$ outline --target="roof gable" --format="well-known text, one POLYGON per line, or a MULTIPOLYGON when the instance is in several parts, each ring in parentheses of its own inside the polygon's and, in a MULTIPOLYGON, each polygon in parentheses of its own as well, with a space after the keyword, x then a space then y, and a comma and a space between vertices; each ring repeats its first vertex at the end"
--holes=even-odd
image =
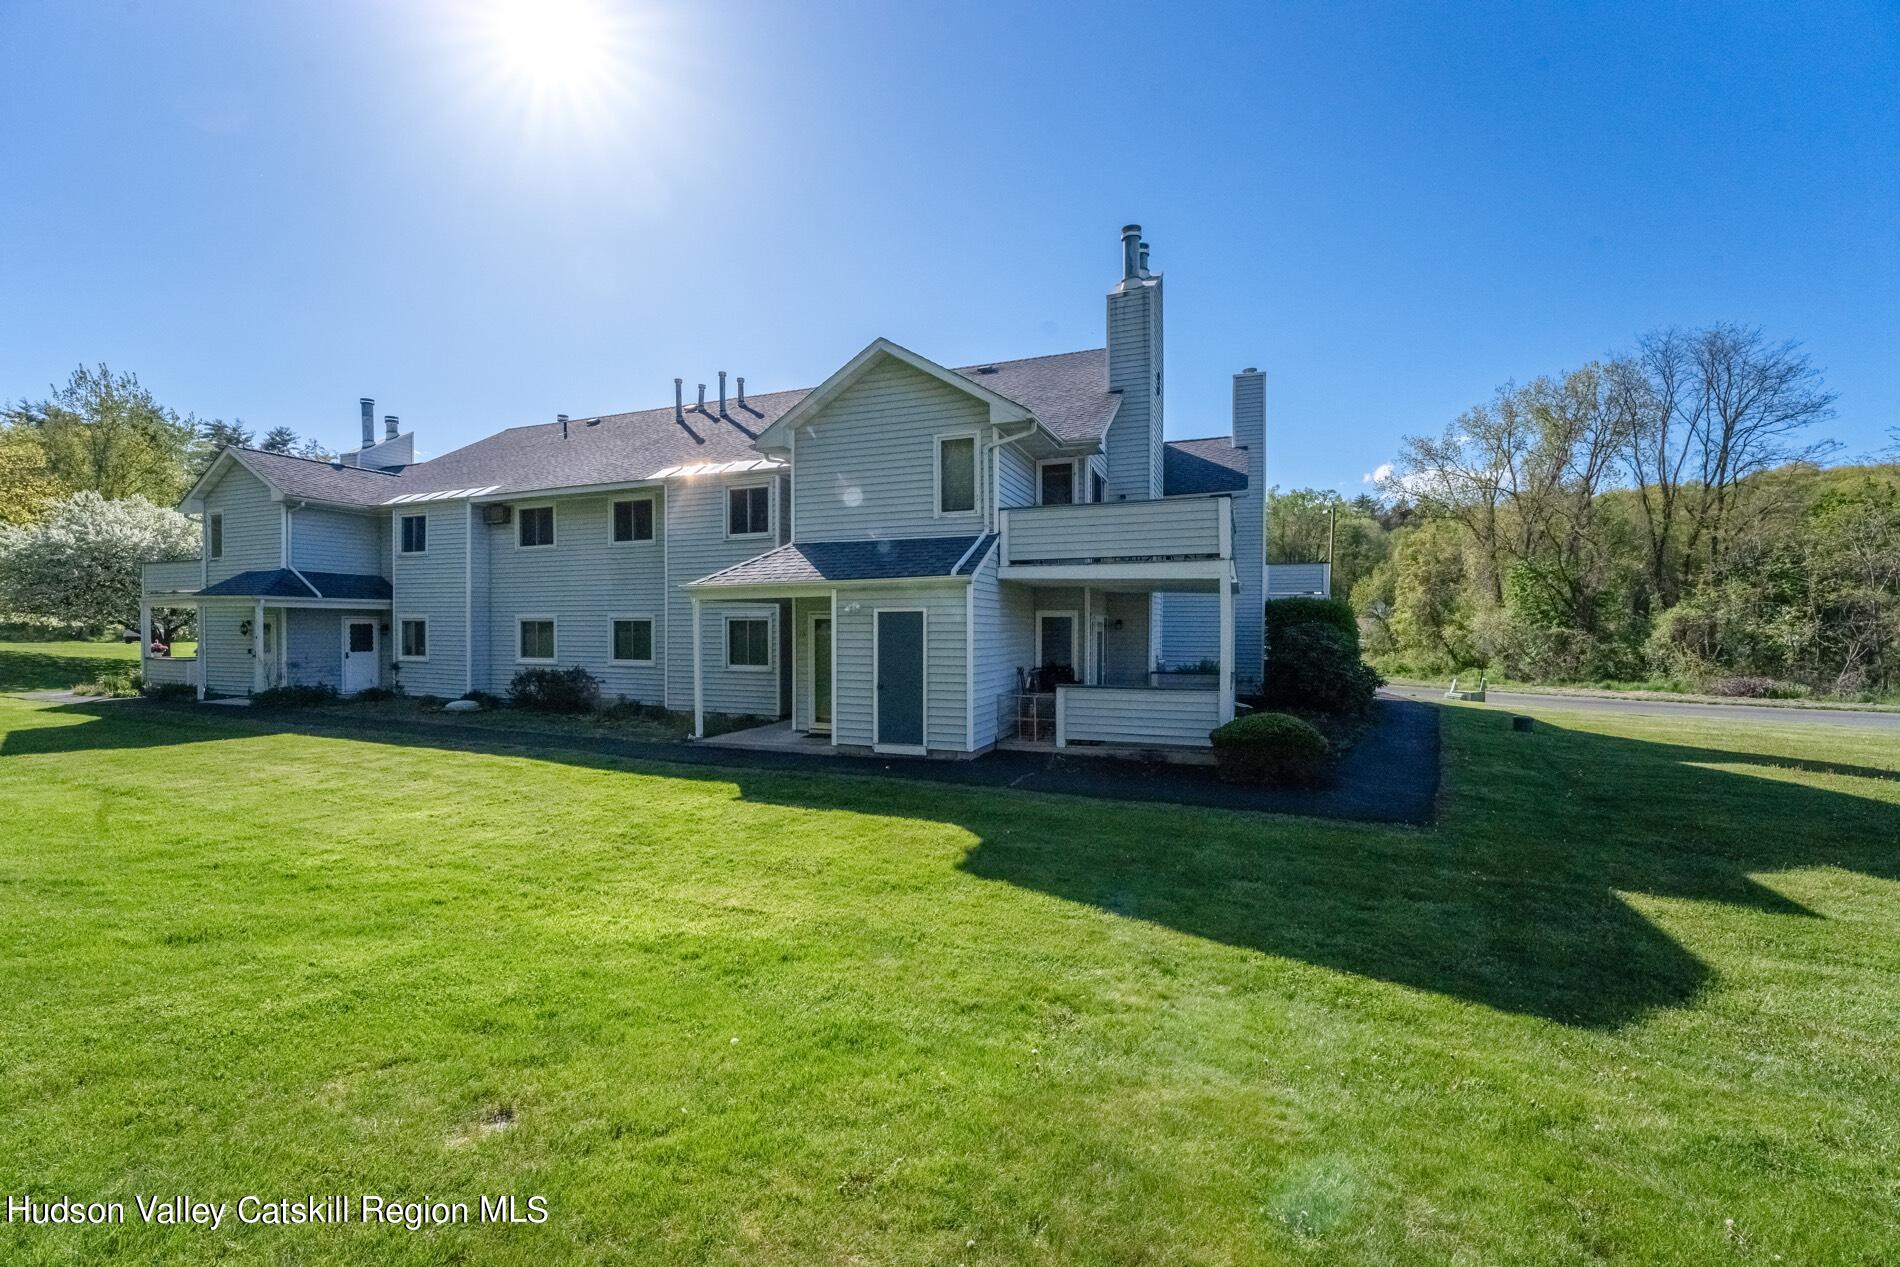
POLYGON ((938 364, 880 336, 763 431, 754 443, 761 450, 788 450, 790 433, 837 399, 874 366, 892 359, 973 397, 989 406, 991 424, 1033 421, 1033 414, 1024 406, 958 372, 938 364))

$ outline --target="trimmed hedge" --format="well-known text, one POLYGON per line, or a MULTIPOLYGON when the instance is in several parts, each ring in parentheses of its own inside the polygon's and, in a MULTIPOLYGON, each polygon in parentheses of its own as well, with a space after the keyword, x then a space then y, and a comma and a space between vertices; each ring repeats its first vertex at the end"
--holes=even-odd
POLYGON ((1265 605, 1265 626, 1270 660, 1282 633, 1293 628, 1316 624, 1334 629, 1345 639, 1355 657, 1360 653, 1360 639, 1357 619, 1348 603, 1340 599, 1322 599, 1307 597, 1294 597, 1269 601, 1265 605))
POLYGON ((511 681, 508 691, 509 702, 515 707, 550 713, 584 713, 594 711, 600 700, 599 680, 581 666, 565 669, 529 669, 518 672, 511 681))
POLYGON ((1209 734, 1222 781, 1277 786, 1310 785, 1324 781, 1328 771, 1329 746, 1323 735, 1309 723, 1285 713, 1254 713, 1225 723, 1209 734))
POLYGON ((335 687, 325 684, 312 685, 288 685, 271 688, 252 694, 253 707, 293 707, 321 705, 337 701, 340 697, 335 687))
POLYGON ((1357 649, 1328 624, 1310 623, 1285 629, 1272 649, 1267 666, 1265 697, 1272 704, 1315 712, 1348 714, 1361 713, 1368 709, 1382 680, 1378 673, 1359 660, 1357 649))

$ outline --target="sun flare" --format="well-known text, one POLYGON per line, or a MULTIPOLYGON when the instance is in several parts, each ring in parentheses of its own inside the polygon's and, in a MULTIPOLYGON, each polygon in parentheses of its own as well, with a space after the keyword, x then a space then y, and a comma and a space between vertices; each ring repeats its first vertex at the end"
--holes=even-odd
POLYGON ((578 139, 610 131, 641 109, 642 85, 650 74, 643 60, 652 46, 634 8, 614 0, 483 0, 466 11, 465 37, 471 50, 477 86, 483 96, 495 99, 532 131, 578 139))

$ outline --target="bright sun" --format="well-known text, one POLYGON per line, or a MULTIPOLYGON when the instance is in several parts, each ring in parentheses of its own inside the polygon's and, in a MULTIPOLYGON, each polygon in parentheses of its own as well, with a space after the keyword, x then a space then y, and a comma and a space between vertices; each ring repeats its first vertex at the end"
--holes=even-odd
POLYGON ((534 131, 585 135, 608 129, 639 101, 640 42, 634 15, 625 4, 607 0, 480 0, 466 9, 468 42, 474 52, 479 87, 516 113, 534 131))

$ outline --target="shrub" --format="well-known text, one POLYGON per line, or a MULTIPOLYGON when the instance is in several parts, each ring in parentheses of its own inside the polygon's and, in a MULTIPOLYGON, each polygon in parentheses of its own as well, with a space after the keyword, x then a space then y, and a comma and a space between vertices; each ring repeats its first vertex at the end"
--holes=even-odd
POLYGON ((93 682, 76 684, 72 692, 77 695, 95 697, 130 697, 140 695, 144 686, 141 673, 133 668, 101 673, 93 682))
POLYGON ((270 688, 252 695, 252 702, 254 707, 306 707, 335 702, 339 697, 337 689, 333 686, 325 684, 308 685, 289 685, 270 688))
POLYGON ((1284 713, 1255 713, 1228 722, 1213 730, 1210 735, 1221 779, 1228 782, 1273 785, 1309 785, 1322 781, 1327 773, 1328 743, 1318 730, 1303 720, 1284 713))
POLYGON ((353 698, 362 702, 380 702, 402 697, 403 691, 399 688, 378 687, 367 688, 357 693, 353 698))
POLYGON ((1360 661, 1355 648, 1330 625, 1310 623, 1285 630, 1275 644, 1268 663, 1265 698, 1275 705, 1329 713, 1358 713, 1366 710, 1383 681, 1378 673, 1360 661))
POLYGON ((508 692, 509 701, 516 707, 550 713, 584 713, 594 710, 600 699, 599 681, 584 668, 576 666, 568 669, 530 669, 519 671, 511 681, 508 692))
POLYGON ((498 709, 504 707, 507 702, 503 697, 484 690, 471 690, 459 698, 474 701, 484 709, 498 709))
POLYGON ((1281 635, 1289 630, 1316 624, 1333 629, 1344 639, 1355 657, 1359 654, 1360 647, 1358 622, 1350 604, 1343 600, 1296 597, 1270 601, 1265 604, 1265 625, 1270 659, 1281 635))
POLYGON ((188 683, 172 682, 146 683, 143 688, 143 694, 148 698, 166 701, 191 700, 196 698, 196 688, 188 683))

